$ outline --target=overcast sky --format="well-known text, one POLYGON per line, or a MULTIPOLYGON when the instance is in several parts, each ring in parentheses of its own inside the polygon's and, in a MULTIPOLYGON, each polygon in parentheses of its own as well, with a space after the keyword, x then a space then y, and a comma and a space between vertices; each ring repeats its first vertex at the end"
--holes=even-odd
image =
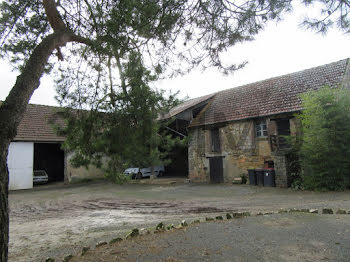
MULTIPOLYGON (((193 98, 226 89, 277 76, 298 71, 320 65, 336 61, 350 57, 350 34, 346 35, 334 29, 329 31, 327 35, 323 36, 310 31, 300 28, 299 24, 306 12, 304 8, 295 8, 294 12, 284 17, 284 20, 278 23, 271 23, 266 27, 264 31, 257 36, 255 41, 244 43, 231 49, 225 56, 227 61, 240 62, 247 60, 250 63, 242 69, 233 74, 225 77, 214 69, 204 71, 203 73, 197 70, 185 76, 163 81, 159 83, 158 87, 163 89, 175 91, 180 90, 180 96, 193 98)), ((39 88, 35 92, 30 102, 37 104, 55 105, 57 104, 54 98, 55 92, 53 84, 49 77, 44 77, 39 88)), ((15 82, 17 73, 11 71, 11 67, 4 61, 0 61, 0 75, 1 81, 0 96, 0 100, 4 100, 15 82)))

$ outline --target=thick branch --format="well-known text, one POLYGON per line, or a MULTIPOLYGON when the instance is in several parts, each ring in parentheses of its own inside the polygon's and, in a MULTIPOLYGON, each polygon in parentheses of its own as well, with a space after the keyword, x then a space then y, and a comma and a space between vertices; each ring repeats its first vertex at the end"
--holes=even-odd
POLYGON ((54 33, 46 37, 34 50, 20 75, 18 76, 15 84, 8 96, 0 108, 0 137, 1 147, 8 145, 12 139, 16 136, 16 130, 18 125, 21 120, 26 109, 26 107, 33 93, 40 83, 40 79, 48 62, 50 56, 54 50, 65 45, 68 42, 74 41, 87 43, 88 41, 69 32, 64 32, 60 32, 54 33))
POLYGON ((45 12, 47 16, 49 22, 54 31, 57 32, 55 31, 67 30, 67 28, 60 15, 57 9, 57 6, 54 0, 43 0, 43 4, 45 9, 45 12))
POLYGON ((123 70, 121 63, 120 58, 118 51, 115 51, 115 56, 117 64, 117 68, 118 68, 121 81, 121 86, 125 96, 128 96, 128 94, 126 86, 126 82, 123 70))
POLYGON ((111 58, 112 60, 111 56, 109 56, 108 61, 108 70, 110 86, 110 96, 111 102, 113 106, 114 108, 115 106, 115 96, 113 86, 112 71, 111 58))

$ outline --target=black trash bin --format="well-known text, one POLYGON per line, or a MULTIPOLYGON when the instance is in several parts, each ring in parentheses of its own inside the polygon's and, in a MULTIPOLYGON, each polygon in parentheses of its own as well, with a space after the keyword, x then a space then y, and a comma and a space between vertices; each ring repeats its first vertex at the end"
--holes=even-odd
POLYGON ((251 185, 257 185, 257 181, 255 173, 255 170, 253 169, 248 169, 249 183, 251 185))
POLYGON ((257 185, 260 186, 264 186, 264 170, 262 169, 255 169, 255 173, 257 181, 257 185))
POLYGON ((273 187, 277 186, 275 184, 275 173, 274 169, 264 169, 263 174, 264 172, 264 186, 269 187, 273 187))

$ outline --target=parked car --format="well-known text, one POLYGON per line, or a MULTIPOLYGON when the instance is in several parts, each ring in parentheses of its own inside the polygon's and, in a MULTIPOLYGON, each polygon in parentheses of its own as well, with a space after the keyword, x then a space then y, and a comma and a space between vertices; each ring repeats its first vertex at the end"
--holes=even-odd
MULTIPOLYGON (((150 177, 152 173, 152 167, 142 168, 133 167, 131 168, 127 168, 124 172, 125 175, 131 176, 132 179, 140 179, 144 177, 150 177)), ((165 171, 164 166, 154 166, 154 174, 156 177, 160 177, 164 175, 165 173, 165 171)))
POLYGON ((48 175, 45 170, 34 170, 33 173, 33 184, 43 184, 48 183, 48 175))

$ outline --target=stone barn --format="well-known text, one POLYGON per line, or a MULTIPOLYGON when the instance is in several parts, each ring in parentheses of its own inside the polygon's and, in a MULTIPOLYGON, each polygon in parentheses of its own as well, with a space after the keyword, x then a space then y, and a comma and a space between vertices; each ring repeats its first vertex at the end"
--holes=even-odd
MULTIPOLYGON (((267 167, 275 167, 276 175, 276 185, 281 186, 288 186, 288 178, 286 170, 287 162, 285 155, 286 140, 284 136, 297 135, 300 130, 300 125, 294 115, 302 110, 299 95, 310 90, 316 90, 326 85, 336 87, 342 85, 350 89, 350 71, 349 58, 340 61, 309 69, 237 87, 186 101, 163 115, 158 119, 167 121, 172 120, 168 127, 169 131, 177 135, 188 138, 188 150, 176 149, 171 153, 172 165, 167 168, 169 173, 185 173, 191 181, 211 183, 231 182, 251 169, 267 167)), ((69 160, 73 153, 63 151, 60 146, 65 139, 56 134, 50 122, 55 121, 59 124, 64 124, 61 120, 55 118, 56 113, 61 108, 39 105, 28 105, 25 115, 19 126, 17 135, 10 145, 8 160, 10 190, 29 188, 33 187, 33 170, 45 170, 49 176, 49 182, 60 181, 70 182, 84 178, 101 177, 103 172, 91 166, 89 169, 71 167, 69 160)))
POLYGON ((250 169, 269 167, 275 167, 277 186, 288 186, 288 179, 286 169, 285 148, 287 144, 284 136, 297 135, 300 129, 300 125, 294 115, 302 110, 301 100, 299 95, 310 90, 316 90, 326 85, 333 87, 342 86, 350 87, 350 73, 349 58, 337 62, 249 84, 218 92, 198 100, 191 100, 191 108, 197 108, 196 114, 184 106, 172 110, 177 113, 176 118, 181 118, 185 115, 189 140, 188 153, 189 179, 194 182, 210 182, 215 183, 230 182, 244 174, 250 169))

